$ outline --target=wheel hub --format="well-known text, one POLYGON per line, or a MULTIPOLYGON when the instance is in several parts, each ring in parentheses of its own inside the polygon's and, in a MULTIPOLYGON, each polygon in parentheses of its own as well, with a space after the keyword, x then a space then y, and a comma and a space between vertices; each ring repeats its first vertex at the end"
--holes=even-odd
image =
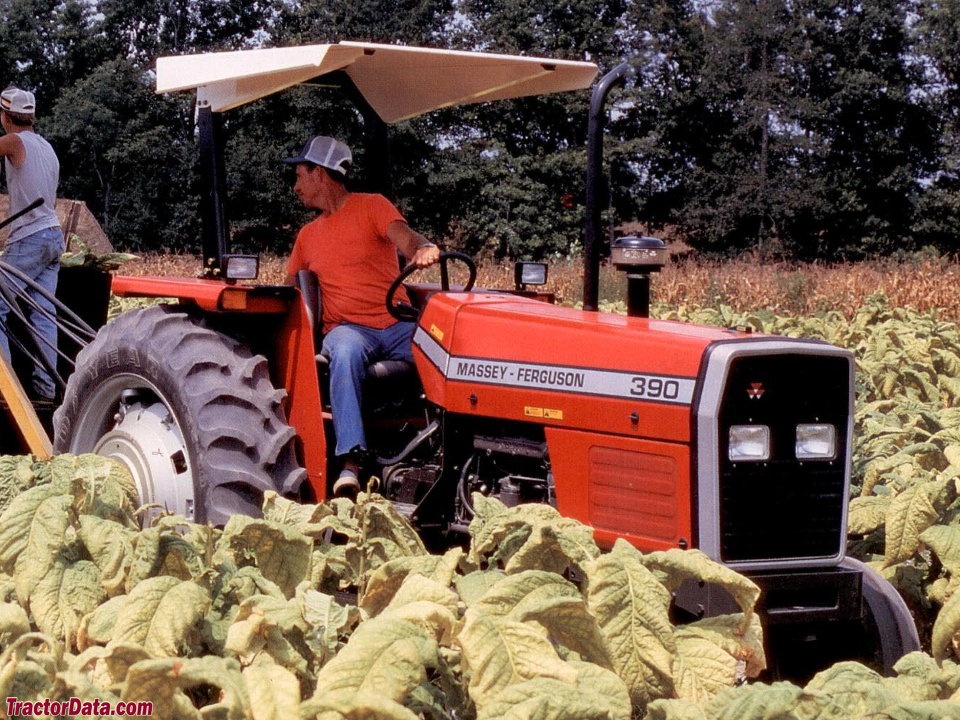
POLYGON ((194 520, 194 504, 192 474, 186 446, 181 432, 166 406, 159 401, 145 406, 138 404, 123 407, 113 428, 100 438, 93 450, 97 454, 115 459, 124 464, 131 474, 143 503, 160 505, 173 512, 182 512, 188 520, 194 520))

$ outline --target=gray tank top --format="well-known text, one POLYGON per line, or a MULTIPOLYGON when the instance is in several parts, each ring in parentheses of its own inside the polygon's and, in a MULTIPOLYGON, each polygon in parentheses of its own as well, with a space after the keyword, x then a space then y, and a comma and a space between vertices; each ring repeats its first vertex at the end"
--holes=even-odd
POLYGON ((13 222, 11 226, 8 242, 14 242, 38 231, 60 225, 55 209, 56 194, 59 177, 59 161, 51 145, 39 135, 30 130, 17 133, 26 150, 24 163, 19 167, 14 167, 9 158, 5 158, 5 167, 11 215, 26 207, 38 197, 43 198, 43 204, 13 222))

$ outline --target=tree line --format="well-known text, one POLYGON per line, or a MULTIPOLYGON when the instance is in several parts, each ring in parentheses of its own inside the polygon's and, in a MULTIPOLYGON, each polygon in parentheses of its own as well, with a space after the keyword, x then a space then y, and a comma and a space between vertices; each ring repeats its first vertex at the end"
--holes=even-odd
MULTIPOLYGON (((61 195, 86 201, 117 247, 134 251, 198 249, 200 188, 193 94, 155 95, 152 70, 161 55, 357 40, 593 60, 605 71, 627 58, 637 69, 631 85, 614 93, 606 147, 610 229, 629 222, 682 237, 694 248, 713 253, 755 252, 772 257, 851 259, 931 246, 946 252, 957 250, 960 201, 960 0, 300 0, 0 0, 0 81, 36 92, 40 131, 54 144, 62 163, 61 195)), ((392 194, 414 226, 471 253, 501 258, 577 254, 582 243, 588 92, 442 110, 394 127, 391 135, 392 194)), ((352 108, 318 88, 300 86, 226 114, 228 193, 232 232, 238 249, 286 253, 305 214, 291 193, 292 173, 279 159, 297 152, 311 133, 336 134, 356 148, 362 178, 362 129, 352 108)))

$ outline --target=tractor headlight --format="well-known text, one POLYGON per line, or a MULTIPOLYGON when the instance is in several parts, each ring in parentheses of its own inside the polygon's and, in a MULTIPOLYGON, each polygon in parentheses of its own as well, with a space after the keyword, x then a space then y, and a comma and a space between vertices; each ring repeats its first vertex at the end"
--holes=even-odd
POLYGON ((833 424, 799 424, 796 428, 796 436, 795 455, 798 460, 824 460, 835 459, 837 452, 836 429, 833 424))
POLYGON ((258 277, 259 269, 259 256, 255 255, 224 255, 225 276, 228 281, 245 280, 253 280, 258 277))
POLYGON ((729 427, 728 457, 731 462, 754 462, 765 461, 770 458, 770 428, 764 425, 734 425, 729 427))

